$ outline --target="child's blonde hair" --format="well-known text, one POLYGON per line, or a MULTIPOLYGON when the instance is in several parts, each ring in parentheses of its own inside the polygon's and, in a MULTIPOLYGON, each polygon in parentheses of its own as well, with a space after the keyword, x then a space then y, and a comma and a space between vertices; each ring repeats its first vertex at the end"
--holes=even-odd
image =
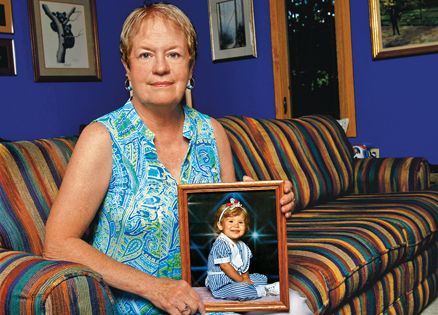
POLYGON ((248 211, 246 210, 238 200, 231 198, 229 202, 224 204, 220 206, 216 212, 215 217, 214 224, 214 228, 217 233, 221 232, 218 226, 226 218, 242 214, 244 215, 245 229, 245 233, 247 233, 249 229, 249 220, 250 220, 248 211))

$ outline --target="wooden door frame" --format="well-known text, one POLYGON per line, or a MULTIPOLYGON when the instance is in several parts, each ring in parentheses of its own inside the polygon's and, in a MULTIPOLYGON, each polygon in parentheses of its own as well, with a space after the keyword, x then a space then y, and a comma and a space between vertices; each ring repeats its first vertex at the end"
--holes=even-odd
MULTIPOLYGON (((335 0, 335 17, 336 42, 338 74, 339 87, 340 117, 349 119, 349 126, 347 132, 347 136, 352 137, 356 137, 356 125, 355 102, 351 38, 350 15, 350 5, 349 0, 335 0)), ((293 109, 291 105, 290 94, 289 90, 290 86, 287 37, 287 28, 285 12, 285 0, 270 0, 270 18, 272 51, 275 103, 276 118, 289 118, 293 117, 293 109)))

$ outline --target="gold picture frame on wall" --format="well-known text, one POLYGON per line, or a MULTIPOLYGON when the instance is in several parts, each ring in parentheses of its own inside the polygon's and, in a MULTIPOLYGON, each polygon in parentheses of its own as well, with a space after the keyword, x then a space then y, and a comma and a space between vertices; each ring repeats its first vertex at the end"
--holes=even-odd
POLYGON ((11 4, 11 0, 0 0, 0 33, 10 33, 10 34, 14 33, 13 25, 13 21, 11 4))
POLYGON ((408 4, 398 0, 369 0, 369 9, 373 59, 379 59, 404 56, 431 53, 438 52, 438 3, 435 2, 426 4, 422 1, 412 1, 408 4))
POLYGON ((202 184, 186 184, 178 186, 178 195, 180 230, 182 271, 183 278, 192 286, 202 299, 208 312, 243 312, 259 310, 276 311, 286 311, 289 307, 289 300, 286 233, 285 216, 281 213, 279 201, 283 193, 283 181, 276 180, 274 181, 240 182, 230 183, 202 184), (214 228, 215 214, 220 205, 229 203, 233 199, 241 203, 249 215, 249 229, 242 239, 244 243, 248 245, 252 254, 250 261, 250 273, 257 273, 266 275, 269 283, 279 282, 280 296, 268 296, 250 300, 215 299, 206 285, 205 281, 208 270, 208 257, 213 244, 219 234, 214 228))
POLYGON ((95 0, 28 0, 30 21, 35 81, 96 81, 101 80, 101 74, 95 0))
POLYGON ((212 57, 213 61, 218 61, 222 60, 249 57, 257 57, 255 29, 254 22, 254 17, 253 0, 208 0, 209 12, 210 30, 212 57))

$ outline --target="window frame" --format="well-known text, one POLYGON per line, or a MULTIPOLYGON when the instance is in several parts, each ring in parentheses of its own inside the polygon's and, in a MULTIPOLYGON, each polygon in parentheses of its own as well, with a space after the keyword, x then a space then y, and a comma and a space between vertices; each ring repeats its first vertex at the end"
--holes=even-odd
MULTIPOLYGON (((335 0, 335 20, 336 42, 338 73, 340 110, 340 118, 349 118, 349 126, 347 132, 347 136, 352 137, 356 137, 356 122, 353 67, 351 37, 350 10, 350 5, 349 0, 335 0)), ((270 18, 273 70, 276 119, 293 118, 293 105, 290 98, 290 89, 289 67, 287 37, 287 24, 285 12, 285 0, 270 0, 269 4, 270 8, 270 18)))

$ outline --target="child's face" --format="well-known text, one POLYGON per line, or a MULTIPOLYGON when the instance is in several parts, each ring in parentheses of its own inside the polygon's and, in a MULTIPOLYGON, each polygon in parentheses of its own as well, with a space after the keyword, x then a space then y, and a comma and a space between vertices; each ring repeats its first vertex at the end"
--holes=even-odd
POLYGON ((232 240, 238 240, 245 234, 246 230, 245 218, 244 214, 240 214, 238 215, 232 216, 224 218, 221 223, 218 223, 218 226, 219 230, 232 240))

